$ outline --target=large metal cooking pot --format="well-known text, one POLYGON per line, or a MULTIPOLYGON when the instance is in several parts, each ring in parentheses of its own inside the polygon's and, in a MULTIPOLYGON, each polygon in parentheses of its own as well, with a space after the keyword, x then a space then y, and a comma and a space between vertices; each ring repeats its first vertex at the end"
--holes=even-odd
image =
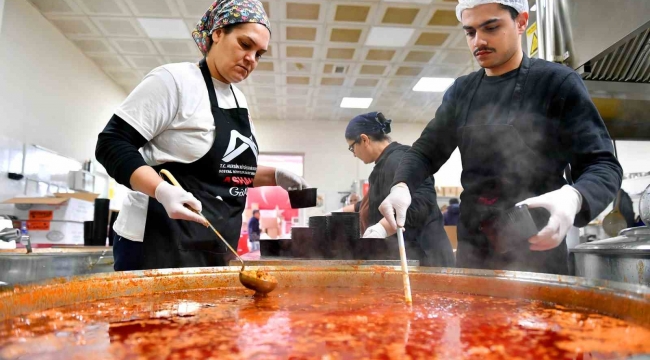
POLYGON ((575 275, 593 279, 601 279, 650 286, 650 227, 640 227, 622 230, 617 237, 581 244, 570 250, 575 269, 575 275))
MULTIPOLYGON (((650 288, 636 285, 544 274, 504 271, 412 267, 411 272, 411 285, 414 292, 423 289, 511 298, 540 300, 567 306, 578 307, 613 316, 645 326, 650 326, 650 288)), ((0 320, 36 311, 88 301, 169 291, 227 287, 239 287, 239 267, 205 268, 172 269, 87 275, 65 279, 55 279, 32 285, 17 285, 0 292, 0 320)), ((326 267, 277 266, 256 268, 267 270, 279 280, 278 291, 283 288, 318 287, 343 287, 350 288, 368 286, 402 288, 401 268, 392 266, 332 266, 326 267)))
POLYGON ((32 283, 55 277, 65 277, 97 273, 113 272, 114 259, 111 247, 79 247, 77 248, 35 248, 32 253, 25 253, 25 249, 5 250, 0 251, 0 285, 32 283))

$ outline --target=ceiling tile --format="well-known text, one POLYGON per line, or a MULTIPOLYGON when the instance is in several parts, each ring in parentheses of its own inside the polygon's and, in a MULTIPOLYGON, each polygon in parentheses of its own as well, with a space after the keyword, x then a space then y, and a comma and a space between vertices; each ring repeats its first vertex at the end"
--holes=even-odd
POLYGON ((132 18, 115 18, 91 17, 92 21, 96 24, 105 35, 113 37, 143 37, 145 34, 136 20, 132 18))
POLYGON ((106 39, 101 38, 97 39, 70 39, 78 48, 84 52, 89 53, 113 53, 115 52, 112 48, 109 42, 106 39))
POLYGON ((306 27, 290 26, 286 26, 286 40, 310 41, 314 41, 316 39, 317 29, 313 27, 306 27))
POLYGON ((287 86, 285 90, 287 96, 309 97, 311 93, 311 89, 310 88, 291 86, 287 86))
POLYGON ((420 67, 416 67, 402 66, 400 67, 399 67, 396 73, 397 76, 416 76, 420 74, 424 68, 420 67))
POLYGON ((132 16, 131 12, 124 2, 121 0, 79 0, 78 3, 85 13, 89 15, 106 16, 132 16))
POLYGON ((415 45, 430 46, 440 46, 446 41, 450 34, 446 33, 423 32, 418 38, 415 45))
POLYGON ((272 16, 270 10, 270 5, 268 1, 262 1, 263 9, 264 7, 265 13, 266 13, 268 18, 272 18, 272 16))
POLYGON ((340 42, 357 43, 360 38, 362 30, 360 29, 347 29, 333 28, 330 37, 330 42, 340 42))
POLYGON ((464 65, 470 62, 473 58, 472 54, 468 51, 456 51, 448 50, 443 52, 439 62, 449 64, 456 64, 460 65, 460 64, 464 65))
POLYGON ((66 17, 58 16, 56 17, 48 17, 51 23, 56 27, 64 34, 70 36, 90 36, 101 35, 100 31, 97 28, 88 18, 84 17, 66 17))
POLYGON ((370 10, 370 6, 350 5, 336 5, 336 12, 334 18, 335 21, 348 22, 365 22, 368 16, 370 10))
POLYGON ((112 45, 117 49, 119 53, 126 54, 140 54, 144 55, 151 54, 157 54, 157 50, 151 41, 146 39, 109 39, 112 45))
POLYGON ((408 43, 415 30, 416 29, 410 28, 382 27, 372 27, 366 40, 365 45, 367 46, 390 47, 403 47, 408 43))
POLYGON ((413 50, 408 53, 404 60, 406 62, 429 62, 431 59, 435 54, 434 52, 424 51, 419 51, 413 50))
POLYGON ((343 78, 327 77, 323 77, 321 80, 320 84, 326 86, 339 86, 343 85, 345 79, 343 78))
POLYGON ((273 62, 259 62, 255 70, 256 71, 274 71, 274 66, 273 62))
POLYGON ((311 64, 304 62, 286 62, 286 68, 287 72, 300 73, 311 73, 312 69, 312 68, 311 64))
POLYGON ((287 19, 300 20, 319 20, 320 4, 314 3, 294 3, 290 2, 286 4, 286 15, 287 19))
POLYGON ((408 88, 413 83, 413 79, 393 79, 391 80, 390 80, 388 85, 393 88, 408 88))
POLYGON ((274 51, 273 51, 275 47, 270 44, 269 44, 267 48, 267 51, 263 54, 262 59, 267 59, 272 57, 276 57, 273 55, 275 55, 274 51))
POLYGON ((159 56, 140 56, 128 55, 124 57, 134 68, 151 69, 158 67, 165 64, 164 60, 159 56))
POLYGON ((135 16, 142 17, 180 17, 180 12, 176 3, 172 0, 124 0, 135 16))
POLYGON ((329 59, 340 59, 349 60, 353 59, 355 51, 355 49, 349 48, 328 48, 326 57, 329 59))
POLYGON ((314 53, 314 49, 312 47, 294 46, 287 46, 286 49, 286 56, 290 58, 312 58, 314 53))
POLYGON ((184 22, 180 19, 147 18, 138 18, 137 20, 141 27, 150 39, 191 39, 191 33, 186 26, 184 22))
POLYGON ((365 87, 374 87, 378 85, 379 79, 366 79, 360 78, 355 81, 354 86, 365 87))
POLYGON ((309 78, 305 76, 287 76, 287 84, 290 85, 309 85, 309 78))
MULTIPOLYGON (((257 102, 258 104, 262 104, 271 105, 271 104, 275 105, 277 102, 275 97, 270 97, 272 98, 257 98, 257 102)), ((274 79, 273 80, 274 82, 274 79)))
POLYGON ((383 24, 397 24, 408 25, 412 24, 416 17, 420 9, 414 8, 388 7, 385 12, 382 21, 383 24))
POLYGON ((455 11, 451 10, 443 10, 439 9, 435 11, 435 12, 428 23, 429 26, 455 26, 459 25, 456 15, 455 11))
POLYGON ((194 18, 195 24, 206 12, 211 3, 210 1, 200 0, 178 0, 179 9, 183 17, 188 18, 194 18))
POLYGON ((455 78, 459 72, 463 69, 461 68, 449 66, 436 66, 431 69, 427 70, 425 76, 432 77, 451 78, 455 78))
POLYGON ((396 52, 395 50, 380 50, 373 49, 369 50, 366 56, 366 60, 377 61, 391 61, 393 58, 396 52))
POLYGON ((29 0, 41 13, 51 14, 66 15, 78 15, 82 12, 78 10, 74 3, 70 0, 29 0))
POLYGON ((362 65, 360 70, 359 72, 360 74, 369 75, 383 75, 383 74, 386 70, 387 66, 375 65, 362 65))
POLYGON ((277 81, 274 75, 259 75, 259 73, 253 73, 249 78, 253 80, 254 83, 269 84, 273 84, 277 81))
POLYGON ((114 55, 89 55, 89 59, 90 58, 99 66, 103 68, 128 68, 129 66, 120 56, 114 55))
POLYGON ((154 44, 160 53, 164 55, 196 55, 199 53, 198 49, 195 44, 193 40, 163 40, 157 39, 153 40, 154 44))

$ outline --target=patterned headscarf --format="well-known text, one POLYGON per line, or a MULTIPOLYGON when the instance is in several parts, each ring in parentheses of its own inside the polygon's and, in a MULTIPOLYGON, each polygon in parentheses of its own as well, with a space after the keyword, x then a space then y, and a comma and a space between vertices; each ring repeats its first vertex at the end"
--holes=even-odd
POLYGON ((229 25, 240 23, 258 23, 263 25, 270 31, 270 24, 262 4, 259 0, 216 0, 208 9, 192 33, 192 36, 202 54, 205 56, 212 41, 211 36, 212 32, 218 29, 223 28, 229 25))

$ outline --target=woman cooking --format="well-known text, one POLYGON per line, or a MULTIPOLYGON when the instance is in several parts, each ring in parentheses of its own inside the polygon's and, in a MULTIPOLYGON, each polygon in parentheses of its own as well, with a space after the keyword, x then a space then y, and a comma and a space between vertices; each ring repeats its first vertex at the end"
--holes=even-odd
MULTIPOLYGON (((388 135, 391 131, 391 120, 387 120, 381 113, 373 112, 357 116, 348 123, 345 136, 350 151, 365 164, 376 163, 369 179, 370 186, 368 195, 362 202, 342 208, 346 212, 360 212, 361 224, 374 224, 364 230, 364 238, 384 238, 396 234, 390 228, 378 209, 379 205, 390 192, 393 177, 403 155, 410 147, 392 141, 388 135)), ((436 266, 445 267, 454 266, 454 258, 451 246, 443 226, 443 218, 437 204, 433 178, 429 178, 413 195, 413 202, 409 210, 404 233, 407 258, 419 260, 422 266, 436 266)))
POLYGON ((119 107, 97 140, 96 157, 116 181, 130 188, 114 227, 116 234, 114 245, 115 271, 180 267, 225 266, 228 259, 226 247, 204 223, 203 219, 187 208, 200 210, 232 246, 237 247, 248 186, 280 186, 286 189, 308 187, 303 178, 284 170, 257 165, 258 150, 254 128, 249 117, 246 100, 242 92, 233 85, 247 78, 256 67, 261 56, 266 52, 270 38, 269 23, 261 2, 254 0, 220 0, 212 4, 191 35, 205 57, 198 63, 181 63, 164 65, 151 71, 119 107), (157 173, 163 169, 170 171, 182 185, 182 189, 166 182, 157 173))

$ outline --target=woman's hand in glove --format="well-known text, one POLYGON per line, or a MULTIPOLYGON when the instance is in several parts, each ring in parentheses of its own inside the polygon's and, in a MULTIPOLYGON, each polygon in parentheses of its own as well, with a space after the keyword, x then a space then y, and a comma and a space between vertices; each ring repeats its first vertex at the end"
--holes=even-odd
POLYGON ((382 219, 380 222, 368 228, 364 233, 363 238, 386 238, 393 235, 397 231, 388 231, 389 226, 386 220, 382 219))
POLYGON ((162 181, 155 189, 155 199, 162 204, 168 215, 171 219, 187 220, 196 222, 206 226, 205 219, 184 206, 186 205, 200 212, 203 209, 201 203, 190 193, 179 187, 174 186, 164 181, 162 181))
POLYGON ((530 198, 517 204, 518 205, 526 205, 530 208, 544 208, 549 211, 550 215, 548 223, 539 233, 528 240, 530 244, 530 250, 537 251, 543 251, 552 249, 558 246, 564 239, 574 222, 576 214, 580 211, 582 204, 582 196, 578 190, 568 185, 566 185, 558 190, 553 191, 534 198, 530 198))
POLYGON ((275 181, 277 185, 288 191, 291 190, 300 190, 305 189, 310 187, 309 185, 305 180, 305 179, 289 171, 280 168, 276 168, 275 173, 275 181))

